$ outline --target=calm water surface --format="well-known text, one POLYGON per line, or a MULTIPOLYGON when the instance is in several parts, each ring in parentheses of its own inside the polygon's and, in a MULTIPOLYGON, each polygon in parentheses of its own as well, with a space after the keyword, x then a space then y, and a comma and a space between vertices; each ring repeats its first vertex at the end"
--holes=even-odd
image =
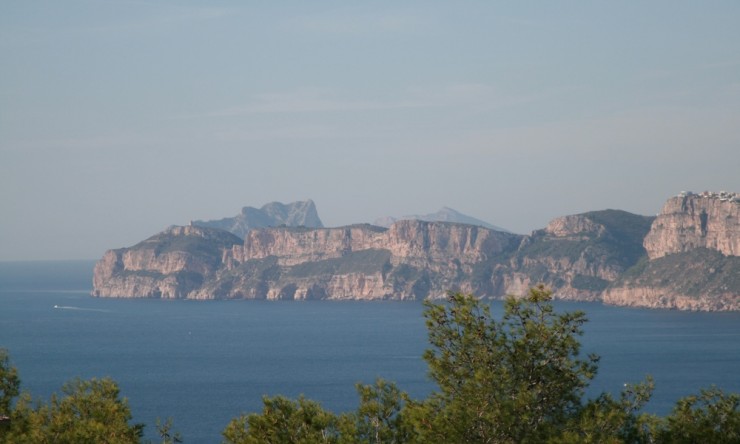
MULTIPOLYGON (((357 400, 353 385, 358 382, 371 383, 377 376, 393 381, 413 396, 422 397, 432 390, 421 355, 427 346, 422 304, 415 302, 344 302, 180 301, 95 299, 90 297, 92 261, 64 262, 0 263, 0 346, 9 349, 12 361, 20 371, 23 389, 46 399, 68 379, 110 376, 116 380, 130 403, 135 421, 147 424, 147 436, 153 438, 155 418, 171 416, 188 443, 220 443, 220 433, 230 419, 242 413, 261 409, 261 395, 308 396, 334 411, 354 410, 357 400)), ((585 352, 596 352, 602 356, 599 373, 592 385, 592 393, 619 390, 625 382, 639 382, 647 373, 654 376, 657 387, 648 410, 664 415, 678 398, 714 383, 727 391, 740 391, 740 313, 697 313, 617 308, 588 303, 557 303, 559 310, 585 310, 590 321, 582 340, 585 352)), ((501 303, 495 302, 493 311, 500 313, 501 303)))

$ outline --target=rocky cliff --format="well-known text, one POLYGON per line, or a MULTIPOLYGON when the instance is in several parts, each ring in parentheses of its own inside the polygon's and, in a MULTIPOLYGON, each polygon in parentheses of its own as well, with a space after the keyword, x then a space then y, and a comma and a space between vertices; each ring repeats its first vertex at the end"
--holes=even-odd
POLYGON ((337 228, 280 227, 250 228, 243 239, 217 228, 195 226, 173 227, 134 246, 107 252, 95 267, 93 295, 104 297, 142 297, 211 299, 415 299, 443 297, 448 291, 461 291, 487 297, 524 294, 529 287, 542 283, 553 289, 556 299, 601 300, 611 304, 696 310, 740 310, 740 259, 737 254, 739 201, 733 193, 680 196, 669 200, 657 219, 616 210, 604 210, 556 218, 543 229, 524 236, 468 224, 406 220, 396 221, 388 228, 364 224, 337 228))
POLYGON ((227 298, 293 299, 415 299, 443 296, 450 289, 470 289, 469 278, 476 264, 515 248, 519 241, 519 236, 468 225, 409 221, 399 221, 389 229, 367 225, 333 228, 277 227, 250 230, 243 242, 230 234, 214 229, 199 227, 179 227, 169 229, 132 248, 109 251, 96 266, 94 277, 94 296, 185 298, 200 299, 227 298), (215 233, 223 234, 204 251, 202 241, 206 236, 215 237, 215 233))
POLYGON ((648 256, 618 278, 604 293, 602 298, 605 303, 618 305, 689 310, 740 310, 740 194, 723 192, 717 193, 706 192, 699 194, 683 193, 667 201, 644 240, 644 246, 648 256))
POLYGON ((643 243, 651 260, 671 254, 686 252, 698 248, 705 248, 718 251, 726 256, 740 256, 740 195, 733 193, 712 193, 707 192, 700 194, 684 193, 667 201, 643 243))
POLYGON ((740 256, 726 256, 717 251, 704 248, 698 248, 687 252, 669 254, 656 259, 641 261, 637 266, 618 278, 616 282, 605 291, 602 299, 606 304, 638 307, 675 309, 697 311, 740 310, 740 256))
POLYGON ((556 298, 574 300, 598 300, 602 292, 619 276, 636 263, 645 253, 641 242, 648 231, 653 218, 616 210, 605 210, 555 218, 545 229, 536 231, 522 239, 520 246, 506 263, 496 264, 492 276, 500 294, 523 294, 529 287, 542 283, 553 289, 556 298))
POLYGON ((93 277, 93 295, 100 297, 188 298, 192 290, 199 287, 213 277, 222 266, 223 253, 234 245, 243 242, 238 237, 222 230, 203 227, 187 226, 185 227, 172 227, 132 247, 107 251, 101 260, 95 265, 93 277))
MULTIPOLYGON (((499 297, 509 293, 520 294, 529 286, 542 282, 552 286, 557 297, 594 300, 603 288, 637 259, 626 246, 636 242, 617 229, 618 224, 649 224, 644 217, 616 211, 603 211, 556 219, 546 229, 524 236, 464 224, 413 220, 397 221, 388 228, 366 225, 331 228, 277 227, 251 229, 243 240, 217 229, 193 226, 171 228, 131 248, 109 251, 96 267, 93 294, 99 296, 209 299, 218 298, 301 299, 415 299, 442 297, 451 289, 491 297, 499 297)), ((637 228, 638 243, 647 229, 637 228)))

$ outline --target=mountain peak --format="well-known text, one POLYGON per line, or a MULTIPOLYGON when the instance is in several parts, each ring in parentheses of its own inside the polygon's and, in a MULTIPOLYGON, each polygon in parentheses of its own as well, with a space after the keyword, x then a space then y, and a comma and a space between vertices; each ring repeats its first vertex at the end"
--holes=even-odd
POLYGON ((260 208, 245 206, 238 215, 217 220, 201 221, 192 221, 193 225, 198 226, 216 228, 228 231, 242 238, 252 229, 284 225, 289 226, 303 226, 315 228, 322 228, 323 224, 318 215, 314 202, 310 199, 305 201, 298 201, 287 204, 276 202, 267 203, 260 208))
POLYGON ((443 206, 438 212, 421 215, 408 215, 400 217, 396 217, 388 216, 376 219, 373 224, 381 226, 388 227, 394 222, 398 220, 420 220, 432 222, 452 222, 478 226, 498 231, 506 232, 510 231, 473 217, 464 214, 447 206, 443 206))

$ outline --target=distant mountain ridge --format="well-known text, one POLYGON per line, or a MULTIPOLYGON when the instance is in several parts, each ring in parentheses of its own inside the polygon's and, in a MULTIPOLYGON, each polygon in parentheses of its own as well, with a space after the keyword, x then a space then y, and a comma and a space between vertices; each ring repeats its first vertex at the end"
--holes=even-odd
POLYGON ((430 222, 447 222, 460 223, 479 226, 498 231, 509 232, 510 231, 473 217, 461 213, 449 207, 442 207, 438 212, 422 215, 410 215, 399 217, 388 216, 376 219, 372 224, 388 228, 395 222, 399 220, 420 220, 430 222))
POLYGON ((218 228, 229 232, 243 239, 250 230, 257 228, 284 226, 302 226, 316 228, 322 228, 323 224, 318 215, 314 202, 310 199, 305 201, 299 201, 288 204, 284 204, 277 202, 268 203, 259 209, 252 207, 243 207, 239 215, 218 220, 202 221, 192 221, 191 225, 203 227, 218 228))
MULTIPOLYGON (((658 217, 642 216, 619 210, 602 210, 555 218, 544 228, 525 236, 464 223, 414 220, 398 220, 388 228, 366 224, 332 228, 281 225, 274 227, 251 228, 242 238, 218 228, 202 226, 172 227, 130 248, 109 250, 95 266, 93 296, 204 299, 419 299, 444 297, 448 291, 460 291, 490 298, 524 294, 529 287, 542 283, 551 288, 558 299, 600 301, 612 304, 688 310, 740 310, 740 198, 734 193, 677 196, 669 200, 658 217)), ((285 215, 276 219, 297 222, 285 215)))

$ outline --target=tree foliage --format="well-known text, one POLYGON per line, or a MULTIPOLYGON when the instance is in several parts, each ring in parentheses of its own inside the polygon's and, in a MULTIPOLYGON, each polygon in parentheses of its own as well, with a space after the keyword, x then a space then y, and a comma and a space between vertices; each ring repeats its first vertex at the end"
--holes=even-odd
POLYGON ((52 395, 50 402, 33 401, 28 393, 20 394, 20 379, 16 368, 11 365, 7 351, 0 348, 0 443, 28 444, 77 444, 96 443, 124 444, 140 442, 144 426, 137 424, 130 424, 131 414, 127 401, 119 397, 119 389, 116 383, 109 378, 85 380, 77 379, 70 381, 61 388, 62 395, 52 395))
POLYGON ((404 405, 408 398, 407 394, 403 392, 393 383, 378 379, 374 385, 367 385, 357 384, 356 387, 360 400, 359 408, 353 414, 346 417, 350 419, 352 426, 349 436, 353 437, 353 442, 367 444, 394 443, 402 443, 410 441, 411 433, 404 415, 404 405))
POLYGON ((180 433, 172 430, 173 424, 173 418, 167 418, 164 422, 158 418, 155 425, 157 433, 162 440, 161 444, 176 444, 183 443, 182 437, 180 433))
POLYGON ((556 314, 550 302, 550 292, 541 287, 531 289, 527 299, 507 299, 503 319, 499 322, 492 318, 489 307, 472 296, 451 294, 447 305, 428 303, 425 315, 432 349, 423 355, 429 366, 429 373, 440 389, 427 400, 416 405, 417 431, 426 442, 539 442, 562 427, 568 418, 579 410, 583 391, 595 374, 598 357, 593 355, 580 360, 578 336, 586 319, 582 312, 556 314))
POLYGON ((557 435, 549 437, 548 441, 553 444, 572 444, 576 443, 587 444, 607 444, 653 442, 650 438, 653 425, 655 427, 657 418, 649 415, 641 414, 640 411, 649 400, 654 387, 652 378, 648 377, 645 382, 638 384, 625 384, 625 388, 621 393, 619 399, 614 399, 609 393, 603 393, 595 399, 587 401, 578 412, 569 418, 557 435))
POLYGON ((263 398, 263 410, 261 414, 242 415, 229 423, 223 433, 226 443, 233 444, 283 443, 287 444, 296 443, 316 444, 321 443, 338 443, 337 417, 331 413, 324 410, 318 403, 301 397, 296 401, 280 396, 263 398))
POLYGON ((11 404, 13 399, 19 395, 20 391, 20 380, 16 368, 10 365, 10 359, 7 350, 0 348, 0 417, 8 417, 11 411, 11 404))
POLYGON ((723 444, 740 443, 740 394, 726 394, 717 388, 713 387, 708 389, 703 389, 698 396, 694 395, 683 398, 677 402, 671 414, 656 426, 655 435, 658 442, 685 444, 701 442, 723 444))
POLYGON ((337 415, 325 410, 317 403, 301 397, 294 401, 282 396, 264 397, 262 413, 243 415, 231 421, 224 430, 223 435, 227 444, 284 443, 303 443, 307 444, 320 443, 355 444, 403 443, 409 441, 408 431, 405 425, 401 414, 407 395, 399 390, 395 384, 379 379, 372 385, 356 385, 360 401, 358 409, 354 412, 337 415))
POLYGON ((9 429, 3 438, 8 442, 19 443, 90 444, 101 443, 118 444, 139 443, 142 436, 143 426, 139 424, 130 425, 131 413, 126 400, 119 398, 119 388, 113 380, 105 378, 85 380, 75 379, 62 386, 62 396, 53 394, 49 403, 33 403, 28 395, 22 396, 12 414, 9 429))

